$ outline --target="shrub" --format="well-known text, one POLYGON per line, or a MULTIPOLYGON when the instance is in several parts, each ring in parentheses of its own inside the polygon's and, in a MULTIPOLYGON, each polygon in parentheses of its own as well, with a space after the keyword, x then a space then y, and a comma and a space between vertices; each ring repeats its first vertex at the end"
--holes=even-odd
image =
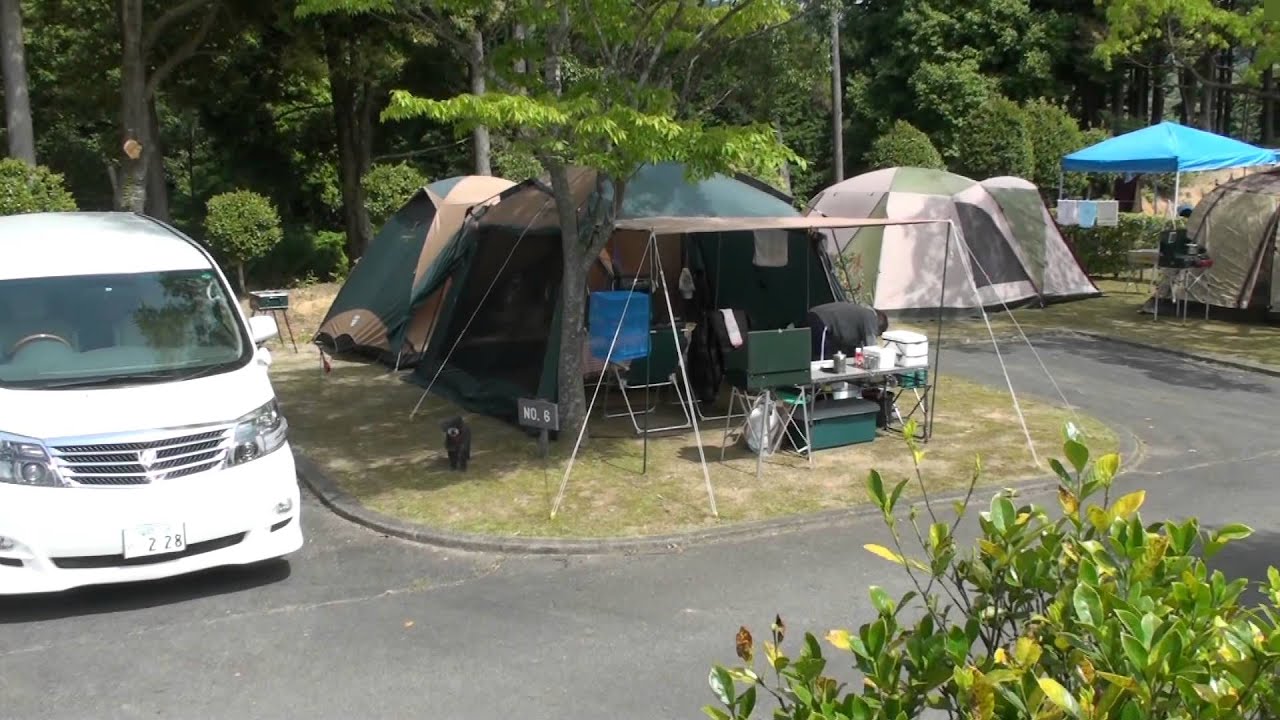
POLYGON ((1044 99, 1038 99, 1024 104, 1023 109, 1027 129, 1033 151, 1033 170, 1028 179, 1037 184, 1046 196, 1056 196, 1061 175, 1061 161, 1063 157, 1087 146, 1083 142, 1083 135, 1076 120, 1063 108, 1044 99))
POLYGON ((65 187, 63 176, 43 166, 32 166, 20 160, 7 158, 0 160, 0 215, 9 215, 40 212, 73 211, 77 209, 76 201, 65 187))
POLYGON ((406 163, 396 164, 375 164, 363 175, 362 184, 366 193, 366 204, 372 225, 376 231, 419 189, 427 184, 427 179, 414 167, 406 163))
POLYGON ((331 280, 338 280, 344 278, 349 270, 349 260, 346 254, 346 236, 344 232, 320 231, 314 235, 312 245, 312 254, 307 267, 318 274, 322 279, 331 280))
POLYGON ((989 100, 980 106, 965 119, 957 145, 958 153, 955 163, 959 173, 979 181, 992 177, 1008 175, 1029 178, 1034 173, 1034 153, 1024 114, 1019 106, 1009 99, 993 94, 989 100))
MULTIPOLYGON (((969 498, 957 504, 957 519, 945 523, 927 502, 923 514, 912 508, 906 531, 894 513, 908 479, 890 488, 874 470, 866 483, 895 546, 865 545, 866 550, 905 569, 915 589, 898 599, 874 585, 868 591, 877 616, 854 631, 835 628, 824 639, 866 679, 849 692, 827 676, 822 644, 808 632, 797 656, 784 655, 785 625, 778 617, 763 650, 763 672, 755 672, 755 641, 745 626, 739 630, 736 645, 743 667, 714 666, 708 680, 720 706, 705 709, 712 718, 749 718, 760 696, 777 702, 774 718, 907 720, 929 712, 952 718, 1057 718, 1143 720, 1275 717, 1280 709, 1277 667, 1280 662, 1280 631, 1275 610, 1280 603, 1280 572, 1269 568, 1265 602, 1256 607, 1240 602, 1248 583, 1205 566, 1226 544, 1249 537, 1253 530, 1237 523, 1206 531, 1195 519, 1146 523, 1138 513, 1146 496, 1142 490, 1112 497, 1121 459, 1114 453, 1094 459, 1079 438, 1067 437, 1063 448, 1067 463, 1050 462, 1059 479, 1056 510, 1018 501, 1011 490, 1000 491, 978 517, 978 541, 964 548, 954 533, 968 512, 969 498), (914 557, 903 549, 905 534, 919 543, 914 557)), ((918 467, 914 480, 925 488, 918 467)))
POLYGON ((905 120, 898 120, 873 142, 864 159, 871 169, 878 169, 903 166, 945 169, 945 164, 940 154, 926 134, 905 120))
POLYGON ((283 235, 279 215, 269 199, 252 191, 239 190, 216 195, 209 200, 205 222, 206 238, 211 247, 218 253, 236 265, 240 292, 246 292, 244 265, 266 255, 281 241, 283 235))
MULTIPOLYGON (((1169 229, 1169 218, 1133 213, 1120 213, 1117 226, 1084 228, 1077 226, 1064 226, 1059 228, 1066 240, 1074 247, 1076 254, 1087 273, 1094 276, 1117 275, 1127 268, 1127 252, 1132 249, 1156 247, 1160 232, 1169 229)), ((1178 217, 1176 227, 1183 227, 1186 221, 1178 217)))

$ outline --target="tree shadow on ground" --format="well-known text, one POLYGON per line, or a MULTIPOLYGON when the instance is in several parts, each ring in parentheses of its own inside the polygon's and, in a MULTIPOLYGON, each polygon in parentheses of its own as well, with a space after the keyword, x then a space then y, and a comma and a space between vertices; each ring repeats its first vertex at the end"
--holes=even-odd
POLYGON ((1268 602, 1258 587, 1267 584, 1267 572, 1270 567, 1280 567, 1280 532, 1256 532, 1248 538, 1230 543, 1206 563, 1211 570, 1221 570, 1228 580, 1245 577, 1249 582, 1249 587, 1241 598, 1242 604, 1253 605, 1268 602))
POLYGON ((277 559, 251 565, 222 567, 166 579, 135 583, 93 586, 57 593, 24 596, 0 597, 0 625, 26 623, 139 610, 252 590, 286 580, 292 572, 289 560, 277 559))

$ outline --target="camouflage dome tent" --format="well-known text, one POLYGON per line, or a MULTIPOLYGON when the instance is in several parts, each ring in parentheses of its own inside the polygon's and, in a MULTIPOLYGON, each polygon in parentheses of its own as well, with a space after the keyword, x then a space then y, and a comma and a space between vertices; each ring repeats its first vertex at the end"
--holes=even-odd
POLYGON ((313 341, 324 351, 335 356, 372 358, 397 367, 414 365, 431 337, 441 299, 449 287, 424 289, 422 280, 473 207, 495 197, 515 183, 492 176, 460 176, 441 180, 420 189, 386 223, 354 267, 330 307, 313 341))
MULTIPOLYGON (((1204 246, 1215 264, 1204 272, 1202 279, 1190 288, 1191 300, 1208 305, 1233 309, 1262 309, 1280 315, 1280 262, 1275 261, 1278 250, 1277 235, 1280 231, 1280 171, 1275 170, 1248 175, 1220 185, 1204 196, 1194 209, 1187 223, 1187 235, 1191 242, 1204 246)), ((1159 287, 1162 298, 1170 297, 1167 281, 1159 287)))
POLYGON ((1033 184, 1017 178, 995 178, 981 183, 945 171, 911 167, 898 167, 868 172, 824 189, 811 203, 811 213, 851 218, 924 219, 950 220, 968 249, 967 257, 947 249, 947 226, 935 223, 841 229, 831 232, 829 248, 836 271, 854 297, 892 314, 909 314, 943 309, 963 311, 1076 299, 1099 294, 1058 231, 1033 184), (943 273, 948 276, 943 297, 943 273))

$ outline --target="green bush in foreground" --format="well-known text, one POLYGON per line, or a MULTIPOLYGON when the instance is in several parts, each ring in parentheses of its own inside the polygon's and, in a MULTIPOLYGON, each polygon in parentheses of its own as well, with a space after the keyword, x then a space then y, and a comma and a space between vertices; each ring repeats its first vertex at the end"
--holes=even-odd
MULTIPOLYGON (((744 626, 737 635, 737 653, 746 665, 713 668, 708 681, 720 705, 704 708, 711 718, 748 718, 761 702, 774 706, 773 717, 795 720, 913 720, 929 709, 951 718, 1073 718, 1081 720, 1240 720, 1280 716, 1276 686, 1280 639, 1276 608, 1280 601, 1280 571, 1269 569, 1265 604, 1253 608, 1239 602, 1248 582, 1208 570, 1204 560, 1253 531, 1236 523, 1208 532, 1195 521, 1143 523, 1139 513, 1146 494, 1140 490, 1112 500, 1112 482, 1119 470, 1120 456, 1110 453, 1091 462, 1086 445, 1069 437, 1063 445, 1067 466, 1054 459, 1059 507, 1053 512, 1032 504, 1019 504, 1010 490, 997 493, 979 517, 979 536, 973 547, 961 547, 954 534, 965 514, 981 469, 976 466, 967 499, 957 504, 953 522, 940 521, 925 495, 925 519, 912 507, 907 529, 893 515, 908 479, 889 489, 874 470, 866 484, 893 537, 894 548, 868 544, 865 549, 904 568, 915 589, 897 600, 873 585, 869 594, 878 616, 854 632, 836 628, 825 635, 826 643, 863 676, 862 686, 850 691, 823 673, 828 661, 819 640, 807 632, 795 657, 783 653, 785 626, 777 617, 758 663, 751 634, 744 626), (910 557, 903 548, 904 533, 919 545, 919 555, 910 557)), ((918 447, 909 442, 917 467, 915 480, 924 491, 918 447)))
POLYGON ((77 207, 75 200, 65 186, 63 176, 39 165, 34 166, 13 158, 0 159, 0 215, 10 215, 41 212, 52 212, 75 211, 77 207))

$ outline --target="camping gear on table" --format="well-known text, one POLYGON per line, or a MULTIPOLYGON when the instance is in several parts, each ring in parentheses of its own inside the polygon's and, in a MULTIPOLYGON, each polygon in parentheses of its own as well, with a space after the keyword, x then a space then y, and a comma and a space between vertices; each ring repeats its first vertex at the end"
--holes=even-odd
POLYGON ((883 339, 886 347, 890 347, 897 357, 898 361, 895 366, 906 367, 922 367, 928 365, 928 337, 918 332, 903 330, 893 330, 885 332, 883 339))

